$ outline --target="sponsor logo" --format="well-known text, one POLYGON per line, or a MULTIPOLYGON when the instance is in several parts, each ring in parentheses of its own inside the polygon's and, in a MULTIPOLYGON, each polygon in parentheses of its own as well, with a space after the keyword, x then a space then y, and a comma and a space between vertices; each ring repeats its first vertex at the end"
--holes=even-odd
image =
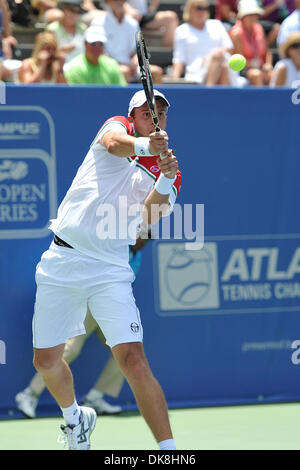
POLYGON ((156 310, 162 315, 180 315, 185 310, 191 314, 252 313, 295 311, 300 310, 300 247, 295 244, 294 250, 289 240, 285 245, 282 241, 279 246, 247 246, 247 242, 241 242, 243 246, 235 247, 232 241, 223 240, 219 242, 206 242, 202 250, 198 251, 185 251, 183 242, 174 243, 158 242, 154 248, 154 259, 158 275, 154 275, 157 286, 156 310))
POLYGON ((12 136, 16 137, 17 136, 22 136, 25 138, 29 136, 38 136, 40 132, 40 122, 25 122, 19 121, 21 122, 8 122, 0 123, 0 135, 1 139, 8 139, 12 136))
POLYGON ((0 182, 5 180, 8 179, 18 180, 27 176, 28 172, 28 166, 26 162, 22 161, 15 162, 11 160, 3 160, 2 163, 0 161, 0 182))
POLYGON ((6 87, 5 82, 4 82, 0 80, 0 103, 1 105, 6 104, 6 87))
POLYGON ((0 138, 1 142, 0 157, 0 238, 19 238, 44 237, 49 234, 48 225, 51 218, 55 217, 57 204, 56 199, 55 141, 54 128, 52 119, 48 112, 41 107, 27 106, 1 106, 2 119, 0 125, 0 138))
POLYGON ((296 88, 296 90, 292 93, 291 100, 294 105, 298 105, 300 102, 300 80, 296 80, 292 82, 292 84, 291 88, 296 88))
POLYGON ((6 364, 6 345, 4 341, 2 340, 0 340, 0 366, 2 363, 2 365, 6 364))
POLYGON ((158 165, 153 165, 150 167, 150 171, 154 172, 156 173, 160 171, 160 169, 158 165))
POLYGON ((216 243, 205 243, 203 250, 187 251, 184 243, 162 243, 158 245, 158 266, 159 278, 160 310, 192 310, 218 308, 219 306, 217 257, 217 248, 216 243))
POLYGON ((300 364, 300 340, 294 340, 292 343, 291 348, 296 350, 292 353, 291 360, 294 365, 296 365, 300 364))
POLYGON ((134 333, 138 333, 139 331, 139 326, 136 322, 132 322, 130 326, 131 329, 134 333))

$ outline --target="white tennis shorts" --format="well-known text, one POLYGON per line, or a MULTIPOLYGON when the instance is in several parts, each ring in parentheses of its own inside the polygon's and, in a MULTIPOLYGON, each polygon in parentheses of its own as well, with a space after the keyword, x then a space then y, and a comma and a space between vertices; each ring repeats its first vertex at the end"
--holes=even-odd
POLYGON ((139 312, 132 291, 132 283, 134 279, 134 274, 130 267, 122 267, 89 257, 71 248, 56 246, 53 241, 49 248, 43 255, 36 269, 36 277, 37 289, 32 326, 33 332, 33 347, 38 348, 48 348, 64 343, 70 338, 85 333, 84 322, 88 307, 102 330, 106 340, 106 344, 111 348, 118 344, 132 342, 143 342, 143 332, 139 312))

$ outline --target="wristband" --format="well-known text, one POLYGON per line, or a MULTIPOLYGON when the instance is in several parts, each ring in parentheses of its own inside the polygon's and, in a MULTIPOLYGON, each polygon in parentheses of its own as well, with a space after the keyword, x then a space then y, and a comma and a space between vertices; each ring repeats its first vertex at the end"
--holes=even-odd
POLYGON ((135 155, 138 156, 153 156, 150 152, 149 148, 150 144, 150 139, 146 137, 139 137, 135 139, 134 147, 135 155))
POLYGON ((170 194, 173 184, 176 178, 177 177, 172 178, 168 178, 161 173, 159 177, 154 186, 154 189, 159 193, 163 195, 165 195, 170 194))

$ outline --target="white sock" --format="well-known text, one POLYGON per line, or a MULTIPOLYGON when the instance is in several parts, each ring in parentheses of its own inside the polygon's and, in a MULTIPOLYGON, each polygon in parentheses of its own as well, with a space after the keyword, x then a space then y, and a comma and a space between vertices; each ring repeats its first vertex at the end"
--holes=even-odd
POLYGON ((69 425, 75 425, 75 426, 79 424, 80 410, 76 400, 75 401, 70 407, 65 408, 61 408, 63 415, 64 418, 68 426, 69 425))
POLYGON ((159 442, 158 445, 160 450, 176 450, 176 446, 174 440, 175 439, 169 439, 159 442))
POLYGON ((88 393, 86 396, 86 398, 93 401, 103 397, 103 393, 98 390, 92 388, 88 393))

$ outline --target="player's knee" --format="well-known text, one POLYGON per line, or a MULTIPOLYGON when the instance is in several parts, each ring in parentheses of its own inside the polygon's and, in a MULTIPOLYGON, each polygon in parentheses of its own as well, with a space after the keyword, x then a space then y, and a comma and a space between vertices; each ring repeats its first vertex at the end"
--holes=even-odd
POLYGON ((49 353, 47 350, 43 349, 44 350, 35 350, 33 361, 33 364, 37 371, 42 374, 44 372, 50 371, 56 367, 60 359, 49 351, 49 353))
POLYGON ((147 361, 145 357, 138 348, 129 344, 127 350, 118 359, 119 365, 122 370, 124 374, 128 379, 141 381, 143 378, 149 374, 149 367, 147 361))
POLYGON ((130 354, 127 359, 125 367, 127 377, 133 380, 137 381, 142 382, 144 378, 148 376, 149 371, 147 365, 142 358, 134 354, 130 354))

